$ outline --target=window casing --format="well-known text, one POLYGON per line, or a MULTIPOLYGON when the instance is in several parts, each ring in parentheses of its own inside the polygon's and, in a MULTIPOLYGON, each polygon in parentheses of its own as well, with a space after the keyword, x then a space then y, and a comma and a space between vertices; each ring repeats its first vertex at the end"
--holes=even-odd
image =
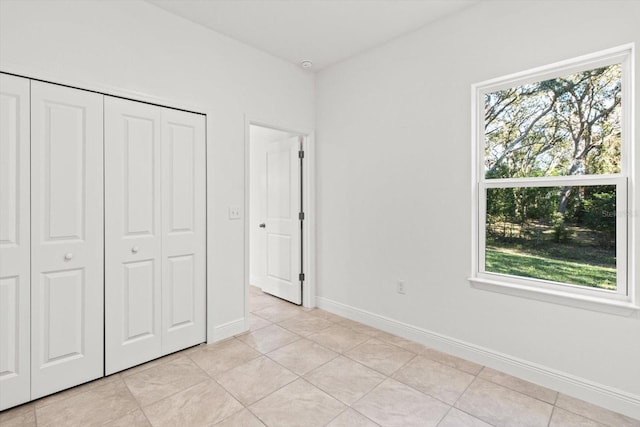
MULTIPOLYGON (((633 133, 633 44, 476 84, 472 86, 473 220, 473 246, 471 283, 478 288, 610 312, 628 313, 637 308, 633 257, 635 216, 631 214, 634 206, 633 133), (509 153, 510 142, 518 138, 505 130, 485 125, 496 117, 488 114, 488 105, 503 94, 518 97, 512 93, 517 89, 526 94, 525 88, 547 82, 557 82, 566 77, 609 67, 613 69, 619 66, 620 75, 617 95, 619 104, 619 153, 613 166, 595 173, 581 171, 575 166, 562 173, 543 173, 539 164, 533 170, 503 175, 494 173, 488 165, 498 157, 502 162, 508 161, 510 155, 517 156, 519 152, 509 153), (610 204, 615 206, 612 212, 602 212, 603 216, 611 216, 609 223, 615 221, 615 230, 610 230, 615 245, 615 283, 608 283, 608 287, 591 286, 558 279, 556 274, 540 274, 515 267, 511 270, 494 266, 493 261, 499 251, 501 259, 509 257, 508 249, 492 247, 494 230, 512 223, 495 224, 494 210, 496 194, 522 194, 529 193, 548 194, 535 200, 553 199, 556 188, 576 189, 588 195, 602 188, 609 190, 610 204), (492 146, 488 135, 493 131, 505 133, 505 144, 492 146), (488 205, 488 198, 492 200, 493 205, 488 205)), ((555 227, 544 225, 533 231, 540 235, 554 231, 555 227)), ((552 163, 555 158, 541 149, 541 163, 552 163)), ((560 116, 564 105, 554 97, 554 107, 560 116)), ((510 117, 506 110, 495 108, 509 121, 510 117)), ((550 129, 545 135, 557 134, 557 130, 550 129)), ((519 111, 514 109, 512 115, 516 121, 519 111)), ((521 236, 524 227, 516 227, 521 236)), ((535 123, 541 130, 546 124, 535 123)), ((554 95, 558 91, 548 91, 554 95)), ((527 124, 525 117, 521 123, 527 124)))

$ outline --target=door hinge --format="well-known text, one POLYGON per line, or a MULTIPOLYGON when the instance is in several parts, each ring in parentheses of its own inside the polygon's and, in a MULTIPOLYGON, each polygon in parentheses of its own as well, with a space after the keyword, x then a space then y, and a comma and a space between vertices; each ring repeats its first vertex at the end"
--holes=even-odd
POLYGON ((300 273, 299 276, 299 281, 303 282, 305 280, 305 276, 304 273, 300 273))
POLYGON ((304 212, 300 212, 299 215, 299 220, 301 221, 305 219, 305 215, 304 212))
POLYGON ((298 155, 300 159, 303 159, 304 157, 304 152, 303 150, 299 150, 298 155))

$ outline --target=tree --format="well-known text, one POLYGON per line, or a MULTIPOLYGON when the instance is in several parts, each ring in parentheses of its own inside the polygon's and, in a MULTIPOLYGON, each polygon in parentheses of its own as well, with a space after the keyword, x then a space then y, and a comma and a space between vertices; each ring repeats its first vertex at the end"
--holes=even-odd
MULTIPOLYGON (((485 177, 490 178, 509 178, 564 175, 574 175, 619 172, 621 133, 620 117, 621 103, 621 68, 619 64, 585 71, 559 78, 542 81, 490 93, 485 96, 485 177)), ((564 215, 572 196, 573 187, 567 186, 560 190, 560 199, 556 210, 564 215)), ((519 210, 528 209, 522 205, 519 210)))
POLYGON ((559 78, 534 83, 487 94, 485 98, 485 168, 487 177, 517 177, 584 174, 589 173, 614 173, 619 171, 620 145, 621 67, 617 64, 559 78), (499 170, 503 176, 495 176, 499 170))

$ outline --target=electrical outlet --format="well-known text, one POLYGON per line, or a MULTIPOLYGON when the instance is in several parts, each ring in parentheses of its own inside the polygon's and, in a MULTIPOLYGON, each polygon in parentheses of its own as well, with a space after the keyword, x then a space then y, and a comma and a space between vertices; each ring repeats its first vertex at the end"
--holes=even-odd
POLYGON ((400 280, 398 280, 397 283, 397 293, 402 295, 406 294, 405 283, 404 281, 400 280))
POLYGON ((229 209, 229 218, 230 220, 234 220, 241 219, 241 208, 238 206, 230 206, 229 209))

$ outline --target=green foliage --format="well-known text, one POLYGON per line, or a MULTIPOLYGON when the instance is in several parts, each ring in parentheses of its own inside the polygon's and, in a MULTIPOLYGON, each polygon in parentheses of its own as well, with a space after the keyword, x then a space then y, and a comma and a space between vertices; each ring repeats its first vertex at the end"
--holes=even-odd
POLYGON ((615 247, 616 225, 617 214, 616 207, 616 194, 605 186, 601 186, 591 189, 592 194, 583 201, 583 209, 582 220, 584 225, 593 230, 599 231, 599 244, 609 247, 615 247))
POLYGON ((619 64, 586 71, 562 77, 515 87, 486 94, 485 99, 485 170, 487 178, 550 176, 603 173, 616 173, 620 171, 621 112, 621 68, 619 64))
POLYGON ((592 193, 589 198, 585 199, 583 203, 584 212, 583 217, 583 221, 586 226, 595 230, 611 233, 615 233, 616 225, 616 196, 615 192, 604 189, 600 189, 592 193))
POLYGON ((554 239, 553 239, 555 243, 565 243, 569 241, 570 237, 570 233, 565 223, 564 214, 558 212, 554 212, 552 222, 553 225, 554 239))
MULTIPOLYGON (((616 64, 544 81, 535 82, 485 94, 485 142, 484 151, 486 179, 544 177, 619 173, 621 161, 621 65, 616 64)), ((615 288, 616 186, 579 186, 487 188, 486 193, 487 271, 606 288, 615 288), (604 265, 595 265, 603 259, 607 260, 604 265)))
POLYGON ((604 186, 586 186, 565 188, 557 187, 523 187, 489 188, 486 193, 487 204, 486 217, 487 236, 505 242, 512 242, 517 240, 533 242, 535 245, 542 246, 548 242, 559 243, 568 243, 572 238, 571 228, 588 230, 593 237, 591 244, 608 248, 615 248, 616 236, 616 192, 614 184, 604 186), (564 194, 568 199, 564 212, 559 212, 558 207, 564 194), (550 231, 543 234, 542 229, 550 231))

